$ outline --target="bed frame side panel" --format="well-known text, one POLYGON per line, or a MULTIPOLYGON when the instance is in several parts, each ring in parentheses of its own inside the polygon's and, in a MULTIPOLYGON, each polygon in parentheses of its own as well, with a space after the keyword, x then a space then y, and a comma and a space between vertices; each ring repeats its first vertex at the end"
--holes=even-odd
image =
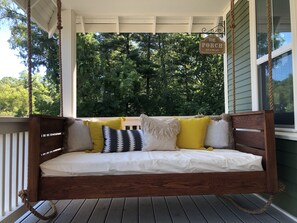
POLYGON ((46 160, 53 158, 61 154, 63 149, 64 128, 66 119, 61 117, 56 117, 40 115, 30 115, 29 122, 29 145, 28 168, 28 197, 30 202, 34 202, 40 200, 39 196, 40 186, 40 180, 41 176, 40 171, 40 164, 46 160))
POLYGON ((274 193, 278 192, 278 183, 277 176, 276 159, 275 140, 274 115, 274 111, 268 110, 270 111, 260 111, 231 114, 233 131, 234 134, 235 148, 240 151, 262 156, 264 161, 262 163, 265 170, 266 174, 267 193, 274 193))

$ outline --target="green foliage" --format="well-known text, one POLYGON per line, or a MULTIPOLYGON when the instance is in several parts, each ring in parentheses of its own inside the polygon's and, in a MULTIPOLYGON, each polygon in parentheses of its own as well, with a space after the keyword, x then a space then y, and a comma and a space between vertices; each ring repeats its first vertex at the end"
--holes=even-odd
MULTIPOLYGON (((199 43, 201 39, 200 35, 176 34, 122 34, 96 33, 94 34, 77 34, 77 112, 79 117, 118 116, 137 116, 141 113, 152 115, 191 115, 199 113, 208 114, 221 114, 224 108, 223 67, 223 59, 221 55, 199 55, 199 43)), ((40 66, 46 67, 46 74, 42 79, 39 75, 34 75, 34 88, 33 95, 35 113, 42 113, 57 115, 59 111, 59 100, 58 91, 59 75, 57 37, 49 39, 46 33, 41 30, 33 22, 32 27, 32 54, 33 72, 37 73, 40 66)), ((17 50, 24 63, 27 64, 27 52, 26 17, 8 1, 1 0, 0 17, 10 20, 12 36, 10 40, 11 48, 17 50)), ((2 114, 21 115, 27 114, 27 94, 25 90, 28 84, 24 75, 18 80, 14 80, 18 85, 11 83, 7 85, 1 84, 5 97, 1 98, 1 110, 2 114), (15 94, 14 98, 9 96, 15 94)))
MULTIPOLYGON (((13 116, 22 117, 28 115, 28 89, 27 74, 23 72, 19 78, 5 77, 0 80, 0 116, 13 116)), ((43 114, 54 115, 58 114, 59 110, 59 103, 59 99, 56 92, 51 92, 47 81, 42 78, 38 73, 33 76, 33 81, 32 85, 33 95, 32 99, 33 103, 33 109, 32 109, 35 114, 43 114)))
POLYGON ((197 35, 177 34, 122 34, 118 35, 112 34, 79 34, 77 51, 78 59, 78 80, 77 84, 78 116, 137 116, 142 112, 152 115, 190 115, 199 113, 208 114, 220 114, 224 111, 223 59, 221 55, 201 55, 198 50, 201 37, 197 35))

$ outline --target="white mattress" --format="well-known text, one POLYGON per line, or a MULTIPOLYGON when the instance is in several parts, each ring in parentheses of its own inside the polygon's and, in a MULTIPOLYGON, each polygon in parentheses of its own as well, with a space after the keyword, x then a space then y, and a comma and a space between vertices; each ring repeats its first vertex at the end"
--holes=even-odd
POLYGON ((177 151, 153 151, 145 152, 141 151, 114 153, 96 153, 74 152, 65 154, 45 162, 40 165, 42 172, 42 176, 46 177, 55 176, 68 176, 113 175, 142 174, 157 173, 187 173, 210 172, 227 172, 250 171, 262 171, 263 169, 261 163, 262 157, 234 150, 222 149, 216 149, 212 151, 192 150, 182 149, 177 151))

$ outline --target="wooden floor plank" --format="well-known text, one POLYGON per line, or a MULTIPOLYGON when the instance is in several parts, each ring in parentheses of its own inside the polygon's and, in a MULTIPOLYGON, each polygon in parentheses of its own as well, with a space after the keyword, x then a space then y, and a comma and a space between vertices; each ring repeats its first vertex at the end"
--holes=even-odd
POLYGON ((87 223, 91 214, 93 211, 98 201, 98 199, 87 199, 89 200, 85 200, 85 201, 80 208, 72 221, 72 223, 87 223))
POLYGON ((172 221, 170 214, 168 210, 168 208, 164 197, 152 197, 153 209, 154 209, 155 221, 157 223, 171 223, 172 221))
POLYGON ((210 223, 222 223, 224 222, 221 218, 211 206, 205 199, 203 196, 192 196, 192 198, 196 205, 200 210, 203 215, 207 220, 210 223))
POLYGON ((142 197, 140 198, 139 199, 139 223, 154 223, 155 221, 154 213, 152 204, 152 200, 151 197, 142 197))
POLYGON ((56 219, 55 223, 62 223, 71 222, 72 220, 75 216, 77 212, 80 208, 84 201, 83 199, 78 199, 80 200, 72 200, 70 203, 64 210, 60 215, 59 218, 56 219))
POLYGON ((247 213, 241 211, 228 201, 222 198, 219 198, 226 206, 227 207, 242 221, 246 223, 256 223, 261 222, 255 218, 254 215, 251 215, 247 213))
MULTIPOLYGON (((17 223, 21 223, 22 222, 32 214, 30 213, 32 212, 28 211, 18 219, 14 222, 17 223)), ((42 204, 46 201, 41 201, 39 202, 33 206, 36 210, 39 206, 44 205, 42 204)))
POLYGON ((108 213, 106 217, 105 223, 121 223, 122 219, 123 211, 123 209, 125 198, 115 198, 113 199, 112 199, 110 207, 108 213))
MULTIPOLYGON (((43 203, 36 209, 40 214, 45 215, 51 210, 51 207, 48 201, 47 201, 43 203)), ((22 223, 37 223, 39 220, 39 218, 38 218, 32 214, 29 215, 29 216, 22 221, 22 223)), ((57 201, 52 202, 55 204, 57 201)))
POLYGON ((240 223, 242 223, 242 221, 231 211, 219 200, 218 199, 215 195, 204 195, 204 197, 216 211, 225 222, 240 223))
MULTIPOLYGON (((55 222, 55 220, 57 220, 60 216, 60 215, 64 210, 71 202, 71 200, 60 200, 56 202, 57 216, 53 219, 52 219, 47 222, 55 222)), ((46 221, 39 220, 38 223, 43 223, 46 221)))
POLYGON ((168 209, 171 216, 172 222, 175 223, 188 223, 189 221, 189 220, 182 207, 177 197, 173 196, 169 196, 171 197, 165 197, 165 199, 167 203, 168 209))
MULTIPOLYGON (((189 196, 153 197, 131 198, 98 199, 82 200, 65 200, 55 201, 58 214, 55 219, 48 221, 41 221, 31 214, 27 213, 15 222, 36 223, 34 222, 45 223, 59 222, 66 223, 70 222, 107 223, 172 223, 170 222, 179 223, 183 222, 200 223, 215 223, 219 222, 246 223, 255 223, 259 222, 266 223, 275 223, 279 222, 286 223, 293 223, 295 221, 273 207, 269 208, 266 212, 260 215, 254 215, 248 214, 239 210, 231 203, 222 198, 211 195, 206 195, 202 196, 189 196)), ((243 206, 247 208, 254 209, 262 206, 264 202, 254 195, 231 195, 235 200, 243 206)), ((46 201, 36 206, 37 210, 43 214, 47 215, 51 212, 49 204, 46 201)))
POLYGON ((124 208, 123 212, 122 223, 129 223, 138 222, 138 198, 137 198, 131 197, 133 198, 127 198, 125 199, 124 208))
MULTIPOLYGON (((266 213, 278 220, 280 222, 292 223, 296 223, 297 222, 285 215, 275 208, 271 206, 266 210, 266 213)), ((245 197, 250 201, 256 205, 258 207, 263 207, 265 204, 265 202, 257 197, 257 196, 250 194, 246 194, 248 195, 242 195, 245 197)))
POLYGON ((179 196, 178 198, 188 218, 191 223, 197 223, 195 222, 203 223, 207 223, 207 222, 200 211, 195 204, 192 199, 188 196, 179 196))
POLYGON ((89 223, 104 223, 108 212, 110 207, 111 201, 113 199, 99 199, 89 219, 89 223))

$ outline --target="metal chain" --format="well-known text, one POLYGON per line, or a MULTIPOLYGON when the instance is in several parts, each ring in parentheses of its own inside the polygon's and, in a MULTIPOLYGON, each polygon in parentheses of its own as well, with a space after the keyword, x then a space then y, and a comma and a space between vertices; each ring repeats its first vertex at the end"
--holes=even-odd
POLYGON ((57 26, 59 37, 58 41, 59 49, 59 67, 60 91, 60 116, 63 117, 63 83, 62 66, 62 40, 61 42, 62 33, 61 31, 63 27, 62 28, 61 9, 61 0, 57 0, 57 10, 58 8, 57 17, 57 26))
POLYGON ((32 113, 33 108, 32 97, 32 44, 31 25, 31 1, 29 0, 27 0, 27 40, 28 56, 27 60, 28 66, 28 95, 29 111, 29 115, 33 114, 32 113))
POLYGON ((271 0, 266 0, 266 4, 267 30, 267 42, 268 58, 268 62, 269 80, 269 106, 272 111, 274 108, 273 90, 273 86, 272 67, 273 67, 272 60, 272 45, 271 34, 272 36, 271 27, 271 5, 271 0))
POLYGON ((230 9, 231 22, 230 26, 232 38, 232 79, 233 97, 233 113, 236 113, 236 91, 235 74, 235 26, 236 28, 235 21, 234 4, 234 0, 231 0, 231 11, 230 9))

